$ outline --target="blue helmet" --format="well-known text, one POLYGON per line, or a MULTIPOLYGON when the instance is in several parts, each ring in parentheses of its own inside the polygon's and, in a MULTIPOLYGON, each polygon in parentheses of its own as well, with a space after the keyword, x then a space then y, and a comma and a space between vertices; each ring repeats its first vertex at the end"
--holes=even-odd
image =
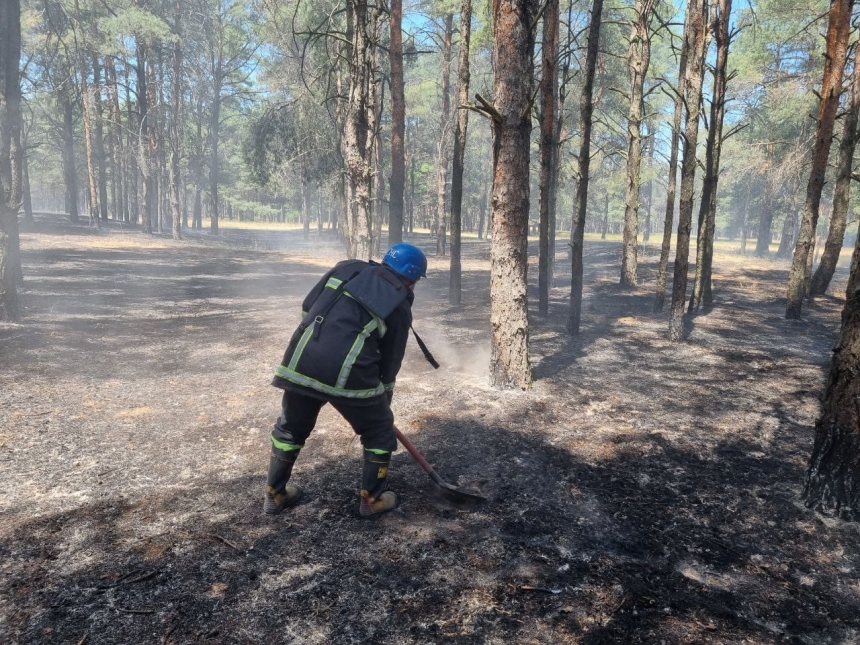
POLYGON ((392 246, 387 252, 382 260, 383 264, 389 267, 401 276, 412 282, 416 282, 422 277, 426 277, 427 261, 425 254, 418 248, 408 243, 399 243, 392 246))

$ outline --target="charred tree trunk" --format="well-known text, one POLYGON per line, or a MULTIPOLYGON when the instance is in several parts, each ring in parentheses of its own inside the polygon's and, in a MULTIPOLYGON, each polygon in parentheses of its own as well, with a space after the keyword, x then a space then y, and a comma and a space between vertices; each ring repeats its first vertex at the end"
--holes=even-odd
POLYGON ((625 214, 623 230, 623 246, 620 285, 630 287, 636 287, 638 280, 637 248, 638 244, 638 213, 640 202, 642 139, 642 122, 644 118, 644 84, 650 63, 650 31, 649 24, 655 0, 636 0, 634 11, 635 16, 630 35, 628 53, 628 70, 630 85, 627 142, 628 140, 625 206, 625 214))
POLYGON ((587 208, 593 104, 593 85, 598 53, 599 40, 602 17, 603 0, 594 0, 589 29, 585 71, 580 100, 580 117, 581 145, 579 155, 579 174, 571 226, 571 285, 570 310, 567 331, 572 335, 579 334, 581 319, 583 283, 583 250, 585 219, 587 208))
POLYGON ((450 80, 452 49, 453 18, 452 14, 446 14, 445 19, 443 47, 442 52, 441 103, 440 126, 436 166, 437 193, 436 226, 436 254, 443 257, 446 253, 446 192, 448 173, 448 155, 450 136, 450 80))
POLYGON ((530 105, 533 73, 533 54, 537 0, 519 0, 512 3, 493 0, 493 13, 495 32, 493 53, 495 64, 493 127, 493 171, 491 273, 491 383, 499 388, 517 387, 528 390, 532 383, 529 361, 529 331, 527 297, 529 190, 529 154, 531 127, 530 105))
POLYGON ((462 107, 468 103, 470 77, 469 56, 471 17, 472 9, 471 0, 462 0, 460 12, 460 45, 458 69, 458 92, 459 100, 454 138, 454 149, 452 175, 450 229, 451 227, 451 255, 449 289, 449 303, 458 306, 461 302, 461 247, 463 178, 468 122, 468 111, 462 107))
POLYGON ((391 0, 389 21, 390 29, 389 57, 390 61, 391 111, 392 120, 391 163, 389 209, 389 244, 400 243, 403 238, 405 180, 405 107, 402 34, 402 0, 391 0))
POLYGON ((837 165, 837 177, 834 188, 832 214, 828 236, 819 266, 812 278, 809 291, 811 296, 824 295, 834 274, 843 245, 849 204, 852 164, 857 137, 858 115, 860 115, 860 47, 855 46, 855 56, 849 104, 845 115, 837 165))
POLYGON ((668 263, 671 247, 671 240, 674 215, 677 181, 677 168, 683 106, 683 99, 685 88, 685 74, 688 56, 688 46, 685 38, 680 54, 678 87, 676 88, 671 137, 664 224, 660 258, 657 278, 655 308, 655 312, 661 312, 665 304, 668 263))
POLYGON ((685 98, 686 110, 679 205, 679 217, 669 329, 669 340, 678 341, 684 338, 683 314, 685 309, 689 254, 689 244, 694 196, 694 185, 697 160, 696 156, 705 56, 707 49, 707 0, 689 0, 687 7, 688 16, 684 36, 688 53, 687 67, 685 75, 685 98))
POLYGON ((857 402, 860 397, 860 234, 858 234, 853 255, 839 340, 833 352, 829 376, 820 417, 816 423, 815 439, 803 493, 804 502, 811 508, 833 514, 847 520, 860 520, 860 407, 857 402))
POLYGON ((557 156, 557 111, 559 35, 559 0, 548 0, 544 10, 543 21, 542 74, 540 87, 541 103, 540 135, 539 232, 538 290, 539 294, 538 310, 540 315, 544 317, 548 316, 552 258, 551 237, 551 226, 554 184, 554 168, 557 156))
POLYGON ((718 185, 723 125, 725 111, 727 80, 727 62, 730 42, 729 19, 731 11, 731 0, 718 0, 714 25, 714 34, 717 51, 706 151, 706 159, 700 206, 696 273, 690 304, 690 312, 697 312, 702 304, 708 305, 712 304, 712 267, 718 185))
POLYGON ((841 89, 850 30, 851 16, 853 0, 831 0, 826 41, 826 53, 819 108, 816 127, 816 135, 811 158, 811 168, 798 236, 789 276, 786 315, 787 319, 800 319, 803 300, 807 292, 809 277, 809 263, 811 258, 825 176, 841 89))

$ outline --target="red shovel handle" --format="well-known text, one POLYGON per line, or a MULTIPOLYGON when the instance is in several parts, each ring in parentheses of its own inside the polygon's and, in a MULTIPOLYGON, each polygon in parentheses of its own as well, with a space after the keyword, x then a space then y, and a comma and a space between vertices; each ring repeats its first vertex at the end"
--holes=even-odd
POLYGON ((425 472, 432 474, 434 471, 431 465, 426 460, 412 443, 412 442, 403 435, 395 425, 394 430, 395 434, 398 440, 407 450, 411 455, 419 464, 425 472))

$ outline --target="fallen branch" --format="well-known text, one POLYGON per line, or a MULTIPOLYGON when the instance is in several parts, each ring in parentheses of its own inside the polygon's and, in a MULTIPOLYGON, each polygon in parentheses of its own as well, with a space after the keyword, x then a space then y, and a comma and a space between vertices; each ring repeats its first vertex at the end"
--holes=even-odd
POLYGON ((522 585, 517 588, 522 591, 531 591, 547 593, 555 595, 562 593, 562 589, 553 589, 541 587, 537 587, 529 585, 522 585))
POLYGON ((208 534, 209 536, 218 540, 230 547, 236 550, 241 552, 242 550, 239 546, 223 537, 219 535, 215 534, 208 534))
POLYGON ((123 582, 123 584, 131 584, 144 581, 149 579, 155 576, 159 571, 152 571, 123 582))

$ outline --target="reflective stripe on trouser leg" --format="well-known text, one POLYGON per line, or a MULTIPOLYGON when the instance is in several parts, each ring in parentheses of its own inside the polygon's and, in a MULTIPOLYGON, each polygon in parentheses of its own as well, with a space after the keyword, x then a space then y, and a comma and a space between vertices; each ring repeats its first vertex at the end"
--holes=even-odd
POLYGON ((364 452, 364 462, 362 478, 362 485, 361 496, 372 502, 378 498, 384 490, 391 458, 391 452, 373 452, 366 450, 364 452))
POLYGON ((315 426, 320 409, 325 404, 323 401, 285 390, 282 400, 282 413, 275 423, 271 436, 272 443, 275 448, 286 451, 297 450, 301 449, 315 426))

